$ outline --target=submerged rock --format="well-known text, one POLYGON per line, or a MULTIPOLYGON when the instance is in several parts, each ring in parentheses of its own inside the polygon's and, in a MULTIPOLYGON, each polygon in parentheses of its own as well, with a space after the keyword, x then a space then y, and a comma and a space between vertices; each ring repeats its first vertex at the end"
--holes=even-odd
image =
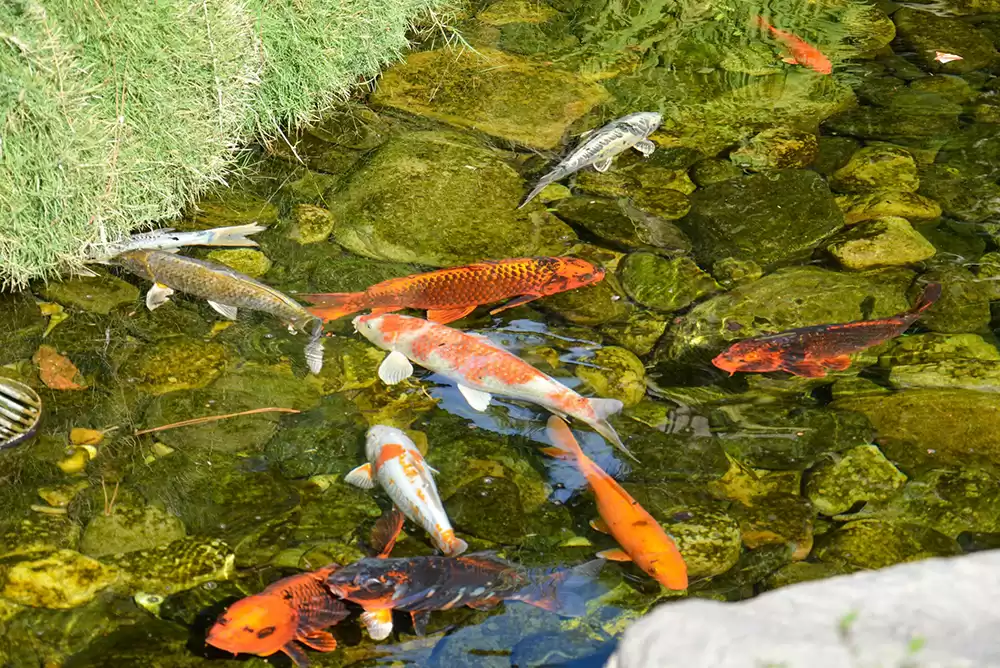
POLYGON ((731 162, 720 158, 710 158, 697 163, 690 169, 690 175, 693 181, 700 187, 706 187, 713 184, 723 182, 743 175, 743 171, 731 162))
POLYGON ((853 155, 845 166, 834 172, 831 178, 831 187, 839 192, 854 193, 887 190, 914 192, 919 188, 919 179, 915 162, 911 154, 904 149, 886 145, 876 145, 863 147, 853 155))
POLYGON ((938 219, 942 213, 941 206, 935 201, 914 192, 885 190, 859 194, 838 196, 836 200, 845 216, 845 222, 849 225, 886 216, 897 216, 912 221, 928 221, 938 219))
POLYGON ((611 346, 599 349, 592 358, 587 360, 587 365, 579 365, 574 373, 599 396, 621 400, 626 407, 639 403, 645 395, 645 368, 641 361, 631 352, 623 348, 611 346))
POLYGON ((650 253, 634 253, 627 256, 618 268, 618 276, 625 291, 631 299, 644 306, 662 311, 670 312, 682 309, 694 301, 708 294, 718 291, 719 287, 710 275, 701 270, 693 260, 683 257, 669 259, 650 253))
POLYGON ((667 322, 652 312, 641 310, 635 310, 629 315, 627 320, 620 322, 609 322, 600 327, 600 333, 615 343, 629 350, 640 357, 649 354, 654 348, 667 327, 667 322))
POLYGON ((224 265, 253 278, 258 278, 266 273, 272 267, 272 262, 263 252, 252 249, 226 249, 211 251, 207 256, 207 260, 224 265))
POLYGON ((100 591, 115 584, 119 578, 119 572, 114 568, 71 550, 60 550, 43 555, 35 555, 5 564, 0 570, 0 596, 23 605, 55 609, 66 609, 81 606, 94 599, 100 591))
POLYGON ((106 315, 119 306, 135 303, 139 296, 139 289, 131 284, 112 276, 103 276, 96 278, 77 278, 66 281, 49 283, 39 291, 46 299, 89 312, 106 315))
POLYGON ((895 389, 961 389, 995 393, 1000 392, 1000 361, 994 360, 966 359, 952 359, 920 364, 897 365, 891 368, 889 382, 895 389))
POLYGON ((742 540, 748 549, 756 549, 765 545, 795 545, 791 559, 802 560, 808 556, 813 546, 813 521, 815 513, 809 501, 795 493, 778 493, 753 496, 746 504, 739 504, 734 507, 734 514, 739 519, 742 540))
POLYGON ((914 229, 906 219, 893 216, 884 216, 854 226, 846 232, 835 237, 826 250, 845 268, 853 270, 865 270, 880 267, 913 264, 931 258, 936 252, 935 247, 914 229))
POLYGON ((330 211, 324 208, 307 204, 298 204, 293 211, 294 223, 288 237, 302 245, 323 242, 329 237, 333 230, 335 221, 330 211))
POLYGON ((920 194, 939 202, 942 209, 949 216, 961 221, 971 223, 980 223, 988 220, 1000 213, 1000 187, 992 176, 967 175, 954 166, 946 164, 934 164, 922 169, 920 194))
POLYGON ((848 163, 851 157, 860 147, 859 141, 850 137, 830 136, 819 136, 818 141, 818 153, 811 166, 812 169, 828 177, 848 163))
POLYGON ((707 266, 718 260, 728 257, 753 261, 765 266, 806 256, 821 242, 843 226, 843 216, 825 182, 817 173, 807 171, 782 170, 732 179, 706 187, 692 194, 692 212, 679 223, 694 241, 694 252, 700 264, 707 266))
POLYGON ((558 201, 554 208, 556 215, 570 224, 582 228, 615 246, 628 250, 644 248, 681 252, 691 249, 690 239, 674 224, 661 218, 649 215, 614 200, 589 197, 572 197, 558 201))
POLYGON ((591 326, 624 322, 635 312, 636 307, 623 297, 623 292, 613 275, 608 275, 604 280, 597 284, 574 290, 563 292, 543 298, 537 302, 539 308, 545 311, 552 312, 569 322, 576 325, 591 326))
POLYGON ((818 151, 818 143, 815 134, 790 128, 780 127, 765 130, 754 136, 747 144, 729 154, 730 160, 736 165, 747 170, 757 172, 769 170, 806 167, 816 158, 818 151))
POLYGON ((879 364, 883 367, 926 364, 934 362, 964 359, 971 359, 988 361, 1000 360, 1000 351, 995 343, 988 342, 981 336, 974 334, 954 334, 925 333, 910 335, 894 340, 889 348, 879 355, 879 364))
POLYGON ((729 288, 756 280, 763 275, 763 270, 757 263, 751 260, 741 260, 730 257, 716 261, 711 268, 712 275, 722 285, 729 288))
POLYGON ((342 191, 333 211, 336 220, 333 235, 338 243, 352 252, 370 258, 445 267, 486 259, 528 255, 559 255, 576 237, 566 225, 537 206, 518 211, 517 207, 525 192, 520 176, 496 153, 462 135, 450 132, 416 132, 393 137, 362 167, 354 172, 342 191))
POLYGON ((881 501, 893 495, 907 480, 906 476, 888 461, 876 446, 862 445, 848 450, 839 455, 832 455, 829 459, 822 461, 810 471, 805 486, 805 494, 817 511, 824 515, 831 516, 849 512, 856 504, 863 502, 869 503, 881 501))
POLYGON ((125 503, 116 503, 111 514, 97 514, 88 522, 81 539, 80 551, 92 557, 99 558, 107 555, 151 548, 170 543, 185 536, 185 528, 180 520, 163 509, 152 505, 136 505, 125 503))
POLYGON ((172 392, 204 388, 219 377, 226 367, 229 356, 226 347, 215 342, 208 342, 184 337, 168 339, 137 350, 124 366, 123 375, 135 383, 140 391, 156 396, 172 392))
POLYGON ((799 561, 787 565, 777 570, 768 577, 765 585, 766 589, 771 590, 798 583, 825 579, 851 572, 855 569, 836 564, 813 562, 799 561))
POLYGON ((818 542, 814 555, 821 561, 864 569, 877 569, 901 563, 936 557, 957 555, 962 551, 954 540, 934 530, 914 524, 899 524, 873 519, 851 521, 839 529, 823 536, 818 542))
POLYGON ((448 48, 431 51, 411 53, 404 62, 385 71, 372 101, 376 106, 387 106, 516 142, 531 148, 544 150, 558 147, 570 124, 609 97, 603 86, 585 81, 571 73, 542 66, 530 60, 485 47, 458 53, 448 48))
POLYGON ((29 517, 13 521, 5 525, 0 536, 0 558, 4 558, 39 553, 51 552, 65 549, 76 550, 80 542, 81 526, 66 515, 53 515, 32 513, 29 517))
POLYGON ((922 277, 922 281, 939 282, 943 285, 942 295, 932 307, 922 315, 921 322, 923 326, 935 332, 949 333, 988 332, 991 319, 990 306, 992 287, 981 282, 965 267, 954 265, 941 265, 927 272, 922 277))
POLYGON ((133 551, 109 557, 107 562, 119 568, 132 591, 166 595, 188 589, 210 581, 228 579, 232 573, 235 556, 232 550, 221 540, 198 536, 190 536, 173 541, 168 544, 145 550, 133 551))
POLYGON ((926 69, 932 72, 941 72, 958 74, 970 72, 987 66, 995 62, 997 55, 993 44, 988 36, 970 24, 959 19, 904 7, 892 15, 901 41, 914 52, 914 58, 926 69), (962 59, 945 63, 937 62, 934 54, 938 51, 961 55, 962 59))
POLYGON ((449 516, 458 530, 484 540, 506 545, 519 545, 526 539, 529 529, 521 502, 519 488, 514 482, 504 477, 484 476, 465 483, 453 494, 448 497, 447 504, 449 516))

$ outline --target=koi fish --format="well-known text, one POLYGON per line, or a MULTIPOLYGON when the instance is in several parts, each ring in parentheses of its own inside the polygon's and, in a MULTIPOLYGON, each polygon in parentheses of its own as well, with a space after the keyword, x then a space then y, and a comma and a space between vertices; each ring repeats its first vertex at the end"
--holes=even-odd
POLYGON ((859 352, 900 335, 928 309, 941 295, 942 288, 940 283, 928 283, 918 302, 910 310, 889 318, 803 327, 771 335, 756 337, 737 342, 712 360, 713 365, 732 374, 736 372, 766 372, 783 370, 802 377, 824 377, 828 370, 845 370, 851 365, 850 355, 859 352))
POLYGON ((939 63, 946 64, 950 62, 963 60, 964 58, 959 55, 948 53, 940 51, 935 51, 935 56, 934 60, 939 63))
POLYGON ((364 611, 360 617, 372 639, 381 640, 389 636, 393 628, 392 610, 410 612, 416 634, 423 635, 430 612, 464 606, 480 609, 490 609, 506 599, 520 601, 551 611, 562 611, 565 607, 560 587, 569 575, 592 577, 604 565, 603 559, 589 562, 573 569, 549 570, 527 569, 502 559, 489 552, 468 554, 458 557, 425 556, 409 558, 363 559, 330 574, 325 582, 334 595, 361 605, 364 611))
POLYGON ((216 228, 195 231, 179 232, 171 228, 164 228, 111 240, 105 238, 104 228, 101 226, 101 240, 88 245, 86 252, 89 262, 108 264, 113 257, 134 250, 172 250, 187 246, 238 247, 255 247, 259 244, 247 236, 263 231, 267 227, 254 223, 242 225, 216 228))
POLYGON ((412 361, 457 383, 458 389, 474 410, 483 411, 487 410, 493 394, 540 405, 559 416, 569 416, 582 421, 632 457, 606 418, 622 410, 622 402, 613 399, 585 398, 482 336, 471 334, 418 318, 393 314, 358 316, 353 321, 355 330, 377 346, 390 352, 378 369, 379 378, 392 386, 413 374, 412 361))
POLYGON ((317 307, 307 309, 325 322, 366 309, 372 309, 373 314, 387 313, 406 308, 428 309, 427 319, 443 324, 465 317, 480 305, 517 297, 503 306, 489 311, 492 315, 546 296, 596 283, 604 278, 604 271, 584 260, 570 257, 536 257, 488 261, 386 280, 358 293, 320 293, 298 295, 317 307))
POLYGON ((305 348, 305 356, 309 369, 314 373, 319 373, 323 366, 322 321, 286 295, 226 266, 156 250, 136 250, 121 254, 115 262, 135 275, 154 282, 146 296, 146 306, 151 311, 164 304, 176 290, 206 299, 211 307, 226 318, 236 319, 239 307, 270 313, 288 324, 290 330, 309 333, 311 337, 305 348))
POLYGON ((829 59, 817 48, 809 44, 796 35, 776 28, 759 15, 753 19, 759 27, 768 31, 785 46, 790 55, 783 60, 788 63, 802 65, 822 74, 828 75, 832 73, 832 65, 829 59))
POLYGON ((325 629, 337 623, 349 615, 347 607, 332 595, 326 585, 326 580, 339 566, 332 564, 319 570, 291 576, 277 581, 258 594, 237 601, 220 616, 207 635, 206 643, 235 654, 244 653, 267 657, 280 651, 288 655, 297 666, 307 666, 309 662, 299 642, 322 652, 332 652, 337 646, 335 638, 325 629))
POLYGON ((591 131, 583 136, 584 141, 551 171, 543 176, 518 208, 523 208, 545 187, 570 175, 589 165, 599 172, 604 172, 609 169, 614 157, 630 148, 637 150, 646 158, 655 151, 655 144, 647 138, 662 124, 662 114, 655 112, 637 112, 615 119, 595 131, 591 131))
POLYGON ((365 489, 373 489, 376 479, 405 516, 421 526, 430 534, 436 546, 447 556, 456 556, 468 549, 466 542, 456 537, 439 496, 430 468, 411 439, 399 429, 382 425, 375 425, 368 430, 366 438, 366 455, 369 461, 348 473, 344 481, 365 489))
POLYGON ((664 586, 673 590, 685 590, 688 585, 687 567, 675 543, 656 520, 608 474, 584 454, 568 426, 561 418, 553 416, 548 419, 547 432, 554 447, 545 450, 546 454, 559 458, 573 460, 592 488, 600 518, 591 522, 592 527, 615 538, 622 548, 602 551, 597 554, 599 558, 616 561, 633 561, 644 571, 664 586))

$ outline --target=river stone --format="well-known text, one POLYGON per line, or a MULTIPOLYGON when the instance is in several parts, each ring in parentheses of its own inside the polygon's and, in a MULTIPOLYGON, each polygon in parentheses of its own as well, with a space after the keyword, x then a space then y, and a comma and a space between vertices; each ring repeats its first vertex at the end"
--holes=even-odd
POLYGON ((786 545, 790 544, 795 546, 792 556, 793 560, 802 560, 808 556, 813 546, 813 522, 815 513, 809 501, 795 493, 774 493, 753 496, 746 505, 738 504, 734 507, 733 513, 739 520, 743 544, 750 549, 755 549, 765 545, 786 545))
POLYGON ((920 364, 898 365, 891 368, 889 381, 895 389, 961 389, 995 393, 1000 392, 1000 362, 995 360, 963 359, 952 359, 920 364))
POLYGON ((529 532, 517 485, 505 477, 484 476, 468 482, 447 498, 448 513, 454 525, 459 531, 484 540, 507 545, 521 545, 529 532))
POLYGON ((891 316, 910 308, 910 300, 906 295, 914 276, 913 271, 897 268, 858 273, 835 272, 815 267, 795 267, 781 270, 701 302, 679 318, 668 331, 657 351, 656 362, 671 362, 690 357, 706 362, 733 341, 759 335, 765 332, 778 332, 797 327, 891 316))
POLYGON ((880 267, 913 264, 931 258, 936 252, 935 247, 914 229, 906 219, 893 216, 886 216, 858 224, 834 239, 826 249, 844 268, 854 270, 865 270, 880 267))
POLYGON ((220 376, 226 367, 229 354, 226 348, 218 343, 183 337, 164 340, 136 350, 124 366, 121 375, 141 391, 156 396, 178 391, 204 388, 220 376))
POLYGON ((931 12, 905 7, 893 14, 900 40, 914 53, 914 58, 928 71, 958 74, 973 72, 995 62, 997 54, 989 35, 970 24, 957 18, 937 15, 931 12), (934 58, 937 51, 960 55, 962 59, 944 63, 939 62, 934 58))
POLYGON ((920 560, 932 557, 952 556, 960 553, 960 548, 955 540, 929 528, 915 524, 895 523, 874 519, 861 519, 846 523, 840 528, 821 537, 816 548, 815 557, 822 561, 866 569, 877 569, 900 563, 920 560))
POLYGON ((888 458, 907 470, 925 465, 944 466, 1000 466, 1000 444, 996 437, 1000 430, 1000 411, 996 410, 997 403, 996 394, 957 389, 915 389, 880 395, 844 398, 832 403, 835 408, 857 411, 867 416, 876 430, 878 443, 888 458))
POLYGON ((992 176, 965 175, 960 169, 948 164, 933 164, 921 170, 921 194, 940 203, 942 210, 949 216, 963 222, 978 223, 992 218, 1000 213, 1000 187, 992 176))
POLYGON ((599 349, 592 358, 586 360, 586 365, 580 365, 576 367, 575 375, 594 391, 598 396, 621 400, 626 407, 639 403, 645 395, 645 369, 641 360, 628 350, 613 345, 599 349))
POLYGON ((266 273, 272 267, 272 262, 262 251, 246 248, 226 249, 210 251, 207 255, 208 260, 228 267, 238 272, 254 278, 258 278, 266 273))
POLYGON ((674 224, 664 219, 649 215, 619 201, 602 198, 576 196, 559 200, 555 205, 554 209, 557 216, 571 225, 581 227, 615 247, 627 250, 640 249, 678 251, 685 251, 691 248, 691 243, 683 232, 674 224))
POLYGON ((990 361, 1000 360, 1000 351, 995 343, 989 342, 979 335, 966 333, 959 334, 923 333, 910 335, 894 340, 889 348, 879 355, 879 364, 883 367, 890 367, 898 365, 916 365, 934 362, 967 359, 990 361))
POLYGON ((853 155, 846 165, 832 174, 830 185, 836 191, 847 193, 854 193, 884 190, 894 190, 914 193, 920 187, 916 164, 911 154, 904 149, 886 145, 876 145, 863 147, 853 155))
POLYGON ((743 171, 731 162, 720 158, 710 158, 697 163, 691 168, 690 173, 691 179, 700 187, 706 187, 713 184, 729 180, 743 175, 743 171))
POLYGON ((32 513, 27 517, 5 524, 0 533, 0 558, 5 558, 43 552, 50 552, 65 549, 76 550, 81 540, 81 526, 66 515, 53 515, 32 513))
POLYGON ((100 591, 116 583, 119 578, 118 570, 77 552, 63 549, 44 555, 36 555, 4 565, 0 571, 0 596, 23 605, 54 609, 67 609, 81 606, 94 599, 100 591))
POLYGON ((934 332, 951 333, 988 332, 991 320, 990 303, 993 287, 988 283, 980 282, 968 269, 962 266, 949 264, 935 267, 921 277, 921 281, 938 282, 943 286, 942 295, 934 305, 921 316, 921 325, 934 332))
POLYGON ((38 291, 45 299, 93 313, 105 315, 122 305, 134 304, 139 296, 139 289, 127 282, 116 277, 108 275, 99 277, 79 278, 58 282, 50 282, 38 291))
POLYGON ((769 170, 806 167, 816 158, 818 151, 817 137, 812 133, 785 127, 778 127, 762 131, 749 140, 746 144, 729 155, 730 160, 736 165, 749 171, 758 172, 769 170))
POLYGON ((807 256, 821 242, 843 226, 843 216, 824 180, 814 171, 781 170, 732 179, 705 187, 691 195, 692 212, 678 224, 693 239, 695 256, 704 267, 726 257, 753 261, 766 266, 807 256))
POLYGON ((876 446, 862 445, 848 450, 821 462, 810 471, 805 484, 805 494, 819 513, 830 516, 846 513, 858 503, 880 501, 890 497, 907 481, 906 476, 888 461, 876 446))
POLYGON ((334 229, 334 220, 329 210, 318 206, 307 204, 299 204, 293 210, 294 223, 288 237, 302 245, 326 241, 334 229))
POLYGON ((837 204, 844 213, 846 224, 850 225, 885 216, 897 216, 912 221, 929 221, 939 218, 942 213, 941 205, 929 198, 913 192, 887 190, 849 195, 841 195, 836 198, 837 204))
POLYGON ((121 570, 132 591, 141 591, 164 596, 191 588, 211 581, 228 579, 233 571, 235 556, 233 552, 223 541, 202 536, 189 536, 150 549, 134 551, 109 557, 106 561, 121 570))
POLYGON ((80 551, 89 556, 97 558, 112 554, 146 549, 163 545, 184 537, 186 532, 183 524, 179 519, 157 506, 149 505, 116 504, 112 514, 97 514, 88 522, 81 539, 80 551))
POLYGON ((629 350, 638 356, 642 357, 652 352, 667 326, 667 321, 656 314, 649 311, 637 309, 630 314, 627 320, 620 322, 609 322, 600 327, 600 333, 615 343, 629 350))
POLYGON ((759 265, 751 260, 741 260, 729 257, 716 261, 711 268, 711 274, 721 285, 730 288, 759 279, 763 275, 763 271, 759 265))
POLYGON ((339 245, 368 258, 448 267, 482 260, 521 256, 561 254, 576 237, 566 225, 540 208, 516 209, 524 194, 520 176, 497 153, 471 141, 468 137, 450 132, 416 132, 391 138, 349 180, 334 207, 335 225, 333 235, 339 245))
POLYGON ((700 269, 694 261, 686 257, 667 259, 651 253, 634 253, 627 256, 619 266, 618 275, 623 288, 630 298, 641 305, 660 311, 671 312, 684 308, 694 301, 708 294, 718 291, 719 287, 711 276, 700 269))
POLYGON ((570 124, 607 99, 609 94, 601 85, 588 82, 571 73, 538 64, 530 60, 485 47, 474 50, 455 51, 449 48, 411 53, 404 62, 384 71, 372 100, 373 105, 390 107, 481 132, 535 149, 545 150, 558 148, 570 124))

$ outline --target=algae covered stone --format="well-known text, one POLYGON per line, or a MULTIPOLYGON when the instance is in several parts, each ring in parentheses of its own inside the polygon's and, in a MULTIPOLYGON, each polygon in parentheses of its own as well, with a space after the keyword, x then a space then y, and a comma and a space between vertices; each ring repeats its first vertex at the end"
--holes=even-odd
POLYGON ((463 485, 447 498, 448 514, 457 529, 472 536, 500 544, 517 545, 524 541, 529 531, 521 501, 519 487, 506 477, 482 476, 463 485))
POLYGON ((857 503, 881 501, 893 495, 906 481, 906 476, 887 460, 877 446, 863 445, 848 450, 821 462, 811 470, 805 484, 805 493, 817 511, 824 515, 831 516, 849 512, 857 503))
POLYGON ((847 523, 839 529, 823 536, 815 551, 815 556, 821 561, 857 568, 874 569, 882 568, 896 564, 934 557, 954 556, 961 552, 957 543, 952 539, 936 531, 919 525, 903 523, 899 524, 875 519, 863 519, 847 523))
POLYGON ((951 264, 938 266, 922 275, 922 280, 941 283, 943 287, 941 296, 930 309, 922 315, 921 322, 927 328, 936 332, 948 333, 987 332, 992 318, 989 305, 993 290, 988 282, 980 282, 966 267, 951 264))
POLYGON ((918 364, 896 365, 890 369, 889 383, 896 389, 910 389, 919 388, 928 389, 939 388, 962 389, 996 393, 1000 392, 1000 361, 975 359, 952 359, 918 364))
POLYGON ((333 231, 334 225, 334 219, 330 211, 321 207, 308 204, 298 204, 293 211, 293 217, 294 223, 288 237, 300 244, 318 243, 325 241, 333 231))
POLYGON ((35 555, 7 563, 0 568, 0 596, 23 605, 54 609, 66 609, 81 606, 94 599, 100 591, 115 584, 120 577, 117 569, 74 551, 62 549, 48 554, 35 555))
POLYGON ((826 249, 845 269, 864 270, 880 267, 913 264, 931 258, 936 252, 935 247, 914 229, 906 219, 893 216, 884 216, 857 225, 835 238, 826 249))
POLYGON ((1000 360, 1000 351, 995 343, 991 343, 979 335, 970 333, 954 334, 928 333, 910 335, 894 340, 889 348, 879 355, 879 365, 885 367, 923 364, 941 361, 957 361, 961 359, 971 359, 989 361, 1000 360))
POLYGON ((516 142, 534 149, 552 149, 558 146, 570 124, 609 96, 599 84, 586 82, 572 73, 551 68, 521 57, 483 47, 476 50, 454 51, 448 48, 410 54, 405 62, 385 71, 372 101, 376 106, 387 106, 516 142))
POLYGON ((663 334, 668 324, 665 319, 649 311, 641 310, 635 310, 623 321, 606 323, 600 327, 600 333, 615 343, 631 351, 640 357, 650 354, 663 334))
POLYGON ((450 266, 482 260, 519 256, 560 254, 576 237, 566 225, 540 208, 516 209, 524 193, 521 177, 495 152, 462 135, 450 132, 416 132, 392 137, 350 178, 334 207, 335 224, 333 235, 338 244, 364 257, 401 262, 412 262, 434 266, 450 266))
POLYGON ((258 278, 266 273, 272 265, 272 261, 262 252, 254 249, 227 249, 211 251, 207 256, 208 260, 224 265, 253 278, 258 278))
POLYGON ((718 291, 719 287, 710 275, 700 269, 696 263, 687 257, 669 259, 650 253, 632 253, 619 265, 618 274, 622 286, 631 299, 644 306, 662 311, 670 312, 682 309, 694 301, 708 294, 718 291))
POLYGON ((584 383, 595 391, 598 396, 621 400, 626 407, 639 403, 645 395, 645 369, 641 361, 631 352, 623 348, 610 346, 599 349, 593 357, 587 360, 587 365, 578 366, 575 373, 584 383))
POLYGON ((887 190, 849 195, 843 195, 835 198, 845 215, 845 222, 849 225, 886 216, 897 216, 912 221, 928 221, 938 219, 942 213, 941 207, 936 201, 914 192, 887 190))
POLYGON ((124 370, 124 376, 133 379, 140 391, 157 396, 172 392, 202 388, 214 381, 224 370, 229 356, 225 347, 215 342, 207 342, 185 337, 165 340, 134 352, 124 370))
POLYGON ((943 72, 957 74, 971 72, 993 63, 997 56, 994 46, 988 35, 971 24, 954 17, 940 16, 934 13, 904 7, 893 15, 900 40, 913 51, 918 62, 925 68, 933 72, 943 72), (934 54, 938 51, 962 55, 961 59, 943 63, 936 60, 934 54))
POLYGON ((89 312, 105 315, 120 306, 135 303, 139 296, 139 290, 133 285, 113 276, 103 276, 95 278, 77 278, 65 281, 48 283, 40 292, 46 299, 89 312))
POLYGON ((210 581, 227 579, 232 573, 235 556, 232 550, 221 540, 198 536, 190 536, 153 548, 116 555, 107 559, 109 563, 119 568, 132 590, 165 595, 191 588, 210 581))
POLYGON ((916 164, 911 154, 904 149, 885 145, 875 145, 862 148, 853 155, 845 166, 834 172, 831 178, 831 187, 840 192, 851 193, 884 190, 894 190, 914 193, 919 187, 919 178, 916 164))
POLYGON ((651 250, 684 251, 692 248, 689 239, 676 225, 665 219, 647 214, 621 202, 603 198, 583 197, 572 197, 558 201, 554 209, 557 216, 572 225, 582 227, 592 234, 617 247, 627 250, 647 248, 651 250))
POLYGON ((757 172, 769 170, 806 167, 816 158, 818 151, 818 143, 815 134, 782 127, 764 130, 753 137, 743 146, 730 154, 729 158, 736 165, 747 170, 757 172))
POLYGON ((736 178, 710 185, 695 192, 691 197, 691 213, 678 224, 693 239, 695 257, 705 266, 727 257, 754 261, 763 266, 807 256, 816 246, 843 226, 843 216, 824 180, 815 172, 795 170, 780 170, 736 178))
POLYGON ((743 175, 743 171, 731 162, 717 158, 710 158, 697 163, 690 169, 690 178, 700 187, 704 187, 738 177, 743 175))
POLYGON ((763 270, 757 263, 750 260, 741 260, 730 257, 716 261, 711 268, 712 276, 722 285, 729 288, 756 280, 763 275, 763 270))
POLYGON ((91 557, 100 558, 107 555, 151 548, 166 544, 184 537, 186 532, 183 524, 179 519, 160 507, 149 505, 140 505, 117 502, 112 513, 95 514, 90 520, 83 532, 80 547, 81 552, 91 557))
POLYGON ((773 493, 754 496, 747 503, 734 506, 733 513, 740 522, 742 540, 748 549, 756 549, 765 545, 795 545, 792 559, 799 560, 806 558, 813 547, 813 529, 814 511, 809 501, 795 493, 773 493))

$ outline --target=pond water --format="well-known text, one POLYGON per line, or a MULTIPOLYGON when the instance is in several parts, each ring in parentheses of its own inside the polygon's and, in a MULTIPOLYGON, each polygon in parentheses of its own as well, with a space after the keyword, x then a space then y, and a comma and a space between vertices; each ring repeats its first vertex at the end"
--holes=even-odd
MULTIPOLYGON (((415 30, 413 51, 366 95, 358 95, 315 125, 248 149, 241 171, 169 226, 187 230, 260 221, 257 250, 182 249, 182 254, 228 264, 288 294, 358 291, 385 279, 486 258, 573 254, 605 267, 604 281, 490 316, 483 307, 452 325, 483 334, 584 395, 618 398, 626 409, 610 420, 638 461, 628 461, 585 426, 574 430, 586 452, 615 476, 679 543, 692 582, 688 592, 668 592, 630 563, 610 562, 587 588, 587 614, 570 618, 519 603, 434 613, 422 638, 400 617, 388 641, 372 642, 354 614, 333 628, 338 650, 307 653, 316 666, 599 666, 628 624, 652 606, 692 596, 734 601, 795 582, 1000 545, 1000 353, 995 336, 1000 296, 1000 79, 1000 4, 994 0, 942 0, 921 4, 849 1, 479 0, 435 26, 415 30), (797 327, 892 317, 910 308, 931 281, 943 285, 943 296, 904 334, 852 355, 850 367, 815 378, 777 372, 726 374, 710 361, 733 341, 797 327), (652 156, 623 152, 606 173, 583 169, 517 210, 526 193, 586 131, 636 110, 663 113, 652 156)), ((24 380, 41 395, 46 414, 35 438, 0 453, 0 664, 15 667, 291 665, 287 657, 236 657, 204 644, 205 633, 225 607, 286 575, 366 557, 369 531, 390 500, 343 483, 343 475, 364 461, 364 432, 373 423, 404 427, 427 454, 449 516, 472 550, 493 550, 528 568, 581 564, 616 543, 588 526, 596 507, 575 466, 544 456, 546 411, 534 405, 496 399, 485 413, 472 410, 450 381, 418 368, 414 379, 389 388, 375 374, 384 354, 354 332, 348 317, 327 324, 325 369, 312 376, 301 353, 306 340, 267 314, 244 312, 229 323, 201 300, 179 294, 151 313, 142 298, 150 284, 114 267, 94 267, 99 274, 0 296, 0 375, 24 380), (68 390, 46 386, 38 365, 52 352, 71 360, 68 390), (153 431, 186 420, 266 408, 290 408, 153 431)), ((408 523, 393 556, 434 554, 425 532, 408 523)))

